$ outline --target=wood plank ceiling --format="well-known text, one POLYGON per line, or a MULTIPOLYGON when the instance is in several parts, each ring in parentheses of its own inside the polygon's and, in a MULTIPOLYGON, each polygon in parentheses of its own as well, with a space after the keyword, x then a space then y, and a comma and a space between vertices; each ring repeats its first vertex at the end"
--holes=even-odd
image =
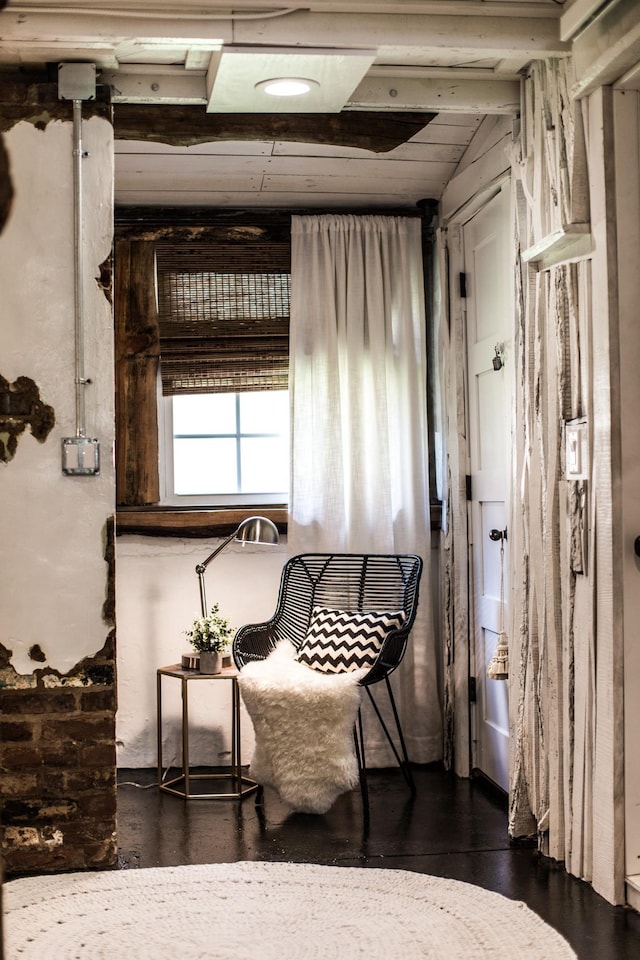
POLYGON ((107 12, 97 0, 68 0, 67 5, 11 0, 0 14, 0 71, 52 70, 56 64, 80 61, 96 64, 98 83, 109 85, 114 103, 116 145, 115 201, 119 205, 311 208, 410 208, 423 199, 439 199, 478 126, 519 113, 519 75, 534 58, 566 55, 570 48, 560 37, 561 3, 550 0, 411 0, 368 2, 364 0, 319 0, 303 3, 260 0, 237 0, 232 4, 211 0, 205 6, 181 0, 179 14, 170 0, 111 0, 107 12), (255 81, 277 68, 286 73, 288 61, 298 77, 317 69, 319 100, 311 107, 273 97, 267 106, 255 81), (412 120, 401 137, 393 142, 403 118, 412 120))

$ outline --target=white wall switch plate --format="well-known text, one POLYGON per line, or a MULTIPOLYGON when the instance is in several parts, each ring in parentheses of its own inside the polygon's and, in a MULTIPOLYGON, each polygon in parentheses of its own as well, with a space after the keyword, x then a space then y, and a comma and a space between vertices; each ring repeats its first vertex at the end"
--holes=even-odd
POLYGON ((588 479, 590 474, 590 463, 588 429, 586 418, 565 422, 565 479, 570 480, 588 479))

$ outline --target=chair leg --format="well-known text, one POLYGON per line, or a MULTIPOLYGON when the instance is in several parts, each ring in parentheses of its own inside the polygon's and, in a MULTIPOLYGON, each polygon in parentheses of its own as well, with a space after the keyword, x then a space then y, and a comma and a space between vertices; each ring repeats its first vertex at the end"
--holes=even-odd
POLYGON ((365 687, 370 701, 393 753, 412 795, 416 794, 415 782, 412 774, 404 737, 397 708, 388 676, 384 676, 388 695, 392 709, 402 756, 401 757, 369 687, 365 687))
POLYGON ((362 717, 361 710, 359 709, 356 723, 354 726, 354 739, 356 756, 359 770, 359 778, 363 809, 363 813, 365 830, 368 829, 369 821, 369 800, 364 741, 362 717))

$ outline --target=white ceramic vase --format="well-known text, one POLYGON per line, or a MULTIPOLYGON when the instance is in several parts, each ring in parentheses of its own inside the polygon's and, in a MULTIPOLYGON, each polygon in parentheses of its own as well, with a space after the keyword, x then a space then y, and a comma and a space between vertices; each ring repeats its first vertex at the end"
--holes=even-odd
POLYGON ((200 653, 200 657, 199 668, 201 673, 210 674, 217 674, 221 672, 222 666, 222 652, 205 651, 200 653))

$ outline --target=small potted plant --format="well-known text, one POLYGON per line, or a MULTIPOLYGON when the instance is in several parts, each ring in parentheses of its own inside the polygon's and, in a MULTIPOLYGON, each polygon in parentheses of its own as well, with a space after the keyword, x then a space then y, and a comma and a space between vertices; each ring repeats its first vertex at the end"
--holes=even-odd
POLYGON ((221 673, 222 655, 229 647, 234 635, 235 631, 229 624, 228 619, 222 616, 219 611, 219 605, 217 602, 212 608, 209 615, 195 619, 190 629, 185 632, 189 641, 193 647, 200 655, 199 672, 210 674, 221 673))

